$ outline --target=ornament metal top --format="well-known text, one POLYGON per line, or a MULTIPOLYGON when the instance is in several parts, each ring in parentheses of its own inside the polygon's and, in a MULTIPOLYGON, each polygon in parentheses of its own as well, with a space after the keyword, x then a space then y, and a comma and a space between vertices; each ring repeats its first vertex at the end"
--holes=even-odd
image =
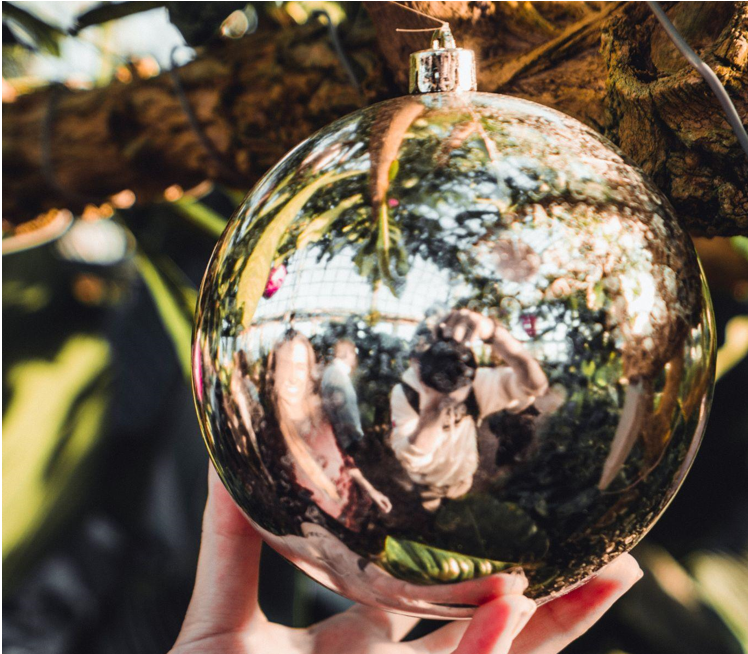
POLYGON ((457 48, 453 36, 447 26, 434 32, 431 49, 415 52, 410 55, 409 90, 411 94, 417 93, 456 92, 476 91, 477 87, 475 56, 473 51, 457 48))
POLYGON ((523 569, 530 581, 529 594, 541 601, 572 588, 640 539, 669 503, 691 465, 705 425, 714 375, 714 341, 710 301, 692 244, 662 194, 604 138, 574 119, 538 104, 505 96, 475 92, 471 53, 448 46, 414 54, 412 88, 425 94, 391 100, 351 114, 310 137, 275 166, 243 201, 216 247, 201 288, 193 348, 194 393, 209 453, 230 493, 269 544, 318 581, 352 599, 391 610, 429 617, 466 618, 480 597, 480 577, 523 569))

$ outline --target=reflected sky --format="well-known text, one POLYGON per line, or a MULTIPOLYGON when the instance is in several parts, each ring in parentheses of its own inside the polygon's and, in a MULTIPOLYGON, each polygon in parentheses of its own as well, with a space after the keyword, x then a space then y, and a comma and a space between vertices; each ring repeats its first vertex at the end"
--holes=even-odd
POLYGON ((287 322, 293 315, 295 328, 311 336, 312 325, 321 321, 336 320, 343 322, 353 316, 380 315, 375 328, 410 342, 425 313, 437 306, 450 303, 466 288, 448 271, 442 270, 419 257, 414 258, 405 287, 398 298, 386 286, 373 289, 370 283, 359 275, 353 262, 354 252, 351 248, 339 252, 333 260, 319 261, 320 251, 316 248, 309 248, 296 253, 287 260, 288 275, 281 289, 272 298, 260 300, 251 328, 240 337, 241 346, 256 355, 275 342, 287 327, 287 322))

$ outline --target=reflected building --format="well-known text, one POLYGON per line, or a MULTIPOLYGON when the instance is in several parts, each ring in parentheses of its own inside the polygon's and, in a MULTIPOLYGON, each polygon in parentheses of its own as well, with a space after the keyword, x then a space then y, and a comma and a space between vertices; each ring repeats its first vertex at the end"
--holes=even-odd
POLYGON ((405 287, 398 298, 384 285, 376 288, 365 278, 360 276, 353 261, 355 253, 352 249, 343 250, 332 259, 326 258, 319 248, 310 247, 293 254, 286 263, 288 273, 283 285, 271 299, 259 302, 251 327, 237 337, 241 347, 256 358, 267 352, 291 325, 299 332, 310 337, 329 321, 345 322, 351 318, 363 319, 371 323, 376 332, 390 335, 408 343, 412 339, 416 328, 426 313, 441 305, 447 306, 453 298, 460 294, 461 285, 449 271, 440 270, 437 266, 418 257, 414 259, 405 287))

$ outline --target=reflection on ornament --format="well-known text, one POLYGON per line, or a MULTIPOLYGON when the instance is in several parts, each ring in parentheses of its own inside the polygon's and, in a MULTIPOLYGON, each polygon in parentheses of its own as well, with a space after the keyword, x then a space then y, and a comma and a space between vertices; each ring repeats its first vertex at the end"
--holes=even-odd
POLYGON ((417 616, 470 617, 482 576, 523 568, 530 581, 529 595, 542 600, 568 589, 638 542, 668 504, 690 466, 703 431, 711 397, 714 351, 710 302, 692 245, 661 193, 598 134, 565 115, 530 102, 499 95, 443 92, 391 100, 347 116, 305 141, 267 174, 236 211, 216 249, 201 289, 194 345, 194 383, 199 415, 211 456, 231 495, 271 545, 315 579, 357 601, 417 616), (286 279, 267 292, 282 260, 286 279))
POLYGON ((272 298, 281 287, 286 278, 287 272, 285 265, 281 264, 279 266, 271 268, 270 272, 263 295, 263 298, 268 299, 272 298))

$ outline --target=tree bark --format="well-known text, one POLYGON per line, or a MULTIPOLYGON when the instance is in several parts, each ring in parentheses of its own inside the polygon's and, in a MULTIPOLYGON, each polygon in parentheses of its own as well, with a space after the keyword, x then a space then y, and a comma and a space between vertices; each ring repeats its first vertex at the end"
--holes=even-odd
MULTIPOLYGON (((80 210, 87 201, 100 202, 126 187, 134 191, 139 201, 153 200, 173 183, 188 187, 208 178, 241 188, 248 188, 289 149, 327 123, 366 104, 403 93, 407 83, 407 54, 429 46, 429 33, 401 33, 396 28, 434 28, 438 24, 387 2, 365 3, 378 38, 364 25, 353 26, 343 35, 344 48, 360 80, 360 93, 351 85, 322 25, 258 33, 239 42, 211 48, 177 73, 202 132, 219 155, 212 157, 181 107, 171 74, 88 91, 62 92, 49 89, 24 96, 3 107, 4 219, 20 223, 53 206, 80 210)), ((509 93, 543 103, 570 114, 610 137, 662 187, 694 234, 748 234, 748 164, 708 87, 677 53, 643 3, 571 3, 414 2, 413 7, 450 23, 459 45, 477 50, 480 90, 509 93)), ((742 117, 748 114, 748 3, 683 3, 665 4, 675 24, 726 85, 742 117)))
POLYGON ((188 188, 208 178, 248 189, 267 169, 314 130, 384 94, 384 71, 372 52, 372 35, 358 37, 350 53, 365 80, 364 97, 359 96, 348 80, 328 41, 326 27, 310 28, 258 33, 239 41, 218 46, 177 71, 179 82, 204 134, 220 156, 219 162, 209 155, 179 101, 173 77, 169 73, 125 84, 116 81, 101 89, 71 92, 49 89, 19 97, 15 103, 3 105, 4 220, 20 221, 51 207, 80 210, 87 201, 101 201, 123 189, 132 189, 140 203, 159 197, 165 188, 176 183, 188 188), (52 125, 46 149, 52 163, 45 172, 45 122, 52 125))
MULTIPOLYGON (((646 171, 666 194, 694 233, 707 235, 748 233, 748 158, 740 148, 718 101, 701 77, 683 58, 643 3, 630 3, 607 23, 602 33, 602 51, 608 72, 607 104, 610 112, 608 135, 638 164, 646 171)), ((716 73, 727 90, 745 125, 748 114, 748 3, 681 2, 669 12, 671 19, 687 41, 716 73)))

